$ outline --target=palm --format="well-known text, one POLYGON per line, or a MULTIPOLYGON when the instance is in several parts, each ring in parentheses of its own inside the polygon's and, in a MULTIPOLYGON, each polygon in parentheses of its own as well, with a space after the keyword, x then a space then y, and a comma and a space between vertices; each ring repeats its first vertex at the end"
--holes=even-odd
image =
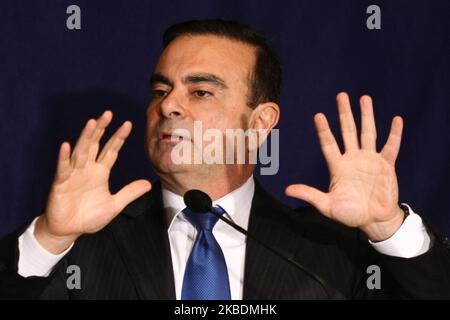
POLYGON ((397 182, 395 177, 394 168, 382 158, 379 154, 366 151, 356 151, 343 155, 340 161, 336 164, 336 168, 331 174, 329 193, 330 204, 329 213, 330 217, 343 223, 348 226, 357 227, 371 222, 372 217, 377 217, 378 220, 386 220, 386 213, 393 211, 389 206, 398 202, 398 193, 397 182))
POLYGON ((339 94, 337 98, 342 135, 346 153, 342 154, 330 129, 326 117, 322 114, 316 114, 315 123, 322 151, 326 160, 330 174, 330 184, 327 194, 312 187, 300 184, 292 185, 285 190, 287 194, 310 203, 326 216, 351 227, 358 227, 363 229, 394 220, 398 221, 398 188, 395 170, 395 162, 399 151, 402 131, 402 119, 396 116, 393 120, 390 134, 386 144, 379 154, 376 150, 376 131, 371 98, 366 96, 361 98, 361 105, 362 123, 360 140, 358 136, 347 94, 339 94))
POLYGON ((70 153, 70 146, 65 142, 61 148, 55 180, 52 186, 47 205, 46 212, 47 225, 50 233, 56 236, 75 235, 86 233, 92 233, 98 231, 111 221, 127 204, 148 190, 150 186, 148 181, 142 180, 133 182, 114 195, 110 193, 108 183, 111 169, 117 158, 117 154, 131 130, 131 123, 125 123, 113 136, 98 156, 99 141, 106 127, 111 120, 111 113, 106 112, 97 122, 91 120, 86 126, 71 156, 70 153))
POLYGON ((62 234, 72 234, 77 232, 84 233, 97 231, 103 225, 109 221, 115 212, 111 194, 108 187, 108 173, 106 168, 99 168, 97 164, 80 170, 74 170, 66 181, 53 187, 50 195, 48 208, 58 210, 50 218, 54 228, 62 234))

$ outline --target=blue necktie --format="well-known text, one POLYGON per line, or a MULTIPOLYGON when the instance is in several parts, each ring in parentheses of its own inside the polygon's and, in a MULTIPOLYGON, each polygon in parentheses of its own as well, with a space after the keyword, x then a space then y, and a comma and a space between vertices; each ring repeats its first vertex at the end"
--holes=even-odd
MULTIPOLYGON (((209 212, 205 214, 194 213, 186 207, 183 211, 185 217, 196 229, 198 233, 197 237, 187 263, 184 275, 181 297, 182 300, 230 300, 231 298, 227 267, 223 253, 212 232, 212 230, 218 220, 218 217, 209 212)), ((225 212, 221 207, 215 207, 222 214, 225 212)))

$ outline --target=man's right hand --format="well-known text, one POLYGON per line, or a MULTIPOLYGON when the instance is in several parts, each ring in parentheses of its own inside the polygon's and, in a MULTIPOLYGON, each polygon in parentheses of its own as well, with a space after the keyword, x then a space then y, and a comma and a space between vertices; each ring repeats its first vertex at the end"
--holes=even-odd
POLYGON ((105 111, 98 120, 90 119, 84 128, 78 140, 72 153, 69 142, 62 143, 59 153, 56 172, 47 203, 46 209, 36 222, 34 234, 39 243, 47 250, 55 255, 67 249, 80 235, 87 233, 94 233, 100 230, 122 211, 124 207, 151 189, 151 183, 146 180, 137 180, 123 187, 117 194, 111 195, 108 182, 111 170, 117 158, 118 153, 132 129, 132 124, 128 120, 114 133, 99 154, 99 142, 106 128, 112 120, 112 111, 105 111))

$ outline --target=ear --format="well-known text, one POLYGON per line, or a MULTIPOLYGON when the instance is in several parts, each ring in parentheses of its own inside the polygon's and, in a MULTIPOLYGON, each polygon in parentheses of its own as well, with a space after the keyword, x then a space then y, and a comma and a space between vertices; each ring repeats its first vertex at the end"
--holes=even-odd
POLYGON ((266 139, 270 132, 276 125, 279 121, 280 111, 278 104, 271 102, 267 102, 258 105, 252 112, 249 119, 248 128, 254 132, 251 136, 252 139, 257 138, 257 147, 259 148, 266 139))

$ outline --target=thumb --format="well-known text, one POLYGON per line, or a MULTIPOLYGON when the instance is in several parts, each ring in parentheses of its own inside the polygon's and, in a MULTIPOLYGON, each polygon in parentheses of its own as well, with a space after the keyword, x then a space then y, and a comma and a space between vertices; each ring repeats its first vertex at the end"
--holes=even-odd
POLYGON ((286 195, 302 200, 307 202, 316 208, 322 213, 326 215, 329 210, 329 199, 327 194, 315 188, 302 184, 294 184, 288 186, 285 190, 286 195))
POLYGON ((141 196, 150 190, 151 190, 151 183, 147 180, 143 179, 141 180, 137 180, 129 184, 124 187, 113 196, 114 201, 116 209, 116 212, 121 212, 127 205, 141 196))

